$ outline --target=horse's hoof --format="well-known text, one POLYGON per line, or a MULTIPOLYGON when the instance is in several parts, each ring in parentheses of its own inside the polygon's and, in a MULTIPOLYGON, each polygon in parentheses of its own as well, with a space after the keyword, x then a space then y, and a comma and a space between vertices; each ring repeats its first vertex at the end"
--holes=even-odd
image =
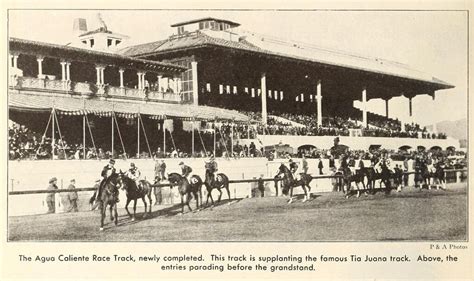
POLYGON ((347 195, 344 197, 347 199, 350 197, 347 195))
POLYGON ((101 226, 99 230, 102 231, 105 229, 102 227, 101 226))
POLYGON ((131 220, 131 221, 135 221, 135 220, 134 216, 131 220))

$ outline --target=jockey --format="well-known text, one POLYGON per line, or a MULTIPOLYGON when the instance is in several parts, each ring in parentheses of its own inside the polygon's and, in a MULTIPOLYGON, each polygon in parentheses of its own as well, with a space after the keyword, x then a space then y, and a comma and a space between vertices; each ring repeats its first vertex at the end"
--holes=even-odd
POLYGON ((206 174, 209 174, 210 176, 210 185, 212 186, 214 183, 215 178, 215 174, 218 170, 217 164, 215 161, 215 160, 214 156, 211 156, 208 162, 205 162, 205 166, 206 174))
POLYGON ((192 170, 192 168, 184 164, 185 163, 181 161, 179 164, 180 168, 181 166, 182 175, 187 181, 189 185, 190 183, 190 178, 192 170))
POLYGON ((294 181, 295 180, 297 180, 296 176, 296 172, 298 169, 298 164, 291 159, 289 161, 289 166, 291 174, 292 173, 294 181))
MULTIPOLYGON (((116 169, 114 168, 115 162, 115 160, 114 159, 110 159, 108 164, 107 165, 103 167, 103 169, 101 173, 102 178, 103 178, 99 186, 99 191, 98 189, 96 200, 99 200, 101 195, 101 192, 103 187, 111 176, 116 174, 116 169)), ((118 195, 118 189, 117 192, 117 202, 119 202, 118 195)))
POLYGON ((130 165, 130 169, 126 172, 126 176, 135 181, 136 186, 140 191, 142 187, 140 183, 141 177, 141 173, 134 163, 131 163, 130 165))

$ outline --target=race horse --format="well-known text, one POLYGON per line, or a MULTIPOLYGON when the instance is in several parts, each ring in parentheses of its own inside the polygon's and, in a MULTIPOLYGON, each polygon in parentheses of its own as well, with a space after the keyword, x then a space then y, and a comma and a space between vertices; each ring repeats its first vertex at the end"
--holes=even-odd
POLYGON ((106 216, 106 209, 108 205, 109 206, 111 222, 113 220, 116 226, 118 223, 117 201, 118 193, 118 187, 120 184, 118 179, 119 175, 117 174, 113 174, 106 180, 99 196, 99 203, 101 215, 100 231, 104 231, 104 220, 106 216), (112 213, 112 208, 114 211, 114 216, 112 213))
POLYGON ((383 183, 385 187, 385 191, 388 195, 391 191, 391 179, 393 175, 389 168, 385 165, 375 165, 375 167, 366 167, 365 170, 365 175, 367 178, 367 188, 372 190, 372 193, 375 193, 375 184, 376 180, 380 180, 379 187, 382 188, 382 183, 383 183))
POLYGON ((207 194, 206 205, 207 207, 209 198, 211 199, 212 206, 213 204, 214 206, 214 201, 212 195, 212 190, 216 188, 219 192, 218 202, 222 201, 221 200, 222 194, 221 188, 225 188, 227 192, 229 201, 231 200, 229 186, 229 179, 225 174, 221 173, 217 174, 215 179, 213 181, 213 174, 209 171, 206 170, 205 180, 204 184, 205 184, 207 190, 207 194))
POLYGON ((202 188, 203 182, 201 178, 197 175, 192 175, 189 182, 181 175, 177 173, 171 173, 167 175, 172 188, 174 186, 178 186, 178 190, 181 198, 181 214, 184 214, 184 205, 186 204, 190 212, 192 210, 189 204, 191 200, 191 193, 196 201, 196 210, 198 210, 202 204, 202 188), (183 199, 186 194, 186 200, 183 199))
POLYGON ((293 187, 301 186, 305 194, 303 201, 305 203, 308 199, 308 193, 311 189, 309 184, 312 180, 312 176, 301 172, 299 179, 295 179, 292 173, 287 166, 282 163, 279 168, 277 174, 275 178, 283 175, 281 182, 282 193, 285 195, 289 195, 290 198, 287 204, 291 204, 293 201, 293 187), (306 186, 309 188, 307 192, 306 186))
POLYGON ((423 162, 421 166, 421 173, 422 183, 426 184, 430 190, 432 186, 431 181, 432 178, 433 180, 433 185, 438 189, 446 189, 445 171, 443 163, 439 162, 433 165, 427 165, 427 164, 423 162))
MULTIPOLYGON (((342 168, 334 174, 342 177, 342 190, 348 199, 351 195, 351 191, 352 183, 356 183, 357 193, 357 198, 360 197, 360 191, 359 184, 362 183, 363 187, 363 189, 366 189, 366 186, 364 182, 364 178, 366 177, 365 169, 359 169, 354 172, 353 173, 349 167, 345 168, 342 168)), ((367 191, 366 194, 367 196, 367 191)))
POLYGON ((145 211, 144 212, 143 218, 146 218, 148 213, 151 213, 152 205, 152 198, 151 194, 153 189, 148 181, 144 180, 140 180, 139 183, 142 186, 139 188, 134 180, 130 178, 125 174, 121 170, 118 177, 122 190, 125 190, 127 199, 125 205, 125 209, 130 218, 135 221, 137 200, 142 199, 144 206, 145 211), (133 211, 133 215, 129 212, 128 207, 129 203, 133 200, 134 202, 133 211), (148 197, 149 205, 149 210, 147 207, 147 203, 145 197, 148 197))

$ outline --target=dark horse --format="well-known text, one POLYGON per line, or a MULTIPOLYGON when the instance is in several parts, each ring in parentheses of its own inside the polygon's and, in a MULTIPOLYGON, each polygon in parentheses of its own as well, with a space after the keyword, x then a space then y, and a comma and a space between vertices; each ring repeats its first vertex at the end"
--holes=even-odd
POLYGON ((352 183, 356 183, 357 193, 357 197, 360 197, 360 190, 359 185, 361 182, 365 190, 366 186, 364 182, 364 178, 366 177, 365 169, 358 169, 354 174, 348 167, 344 169, 342 169, 335 174, 337 175, 341 175, 342 177, 342 189, 348 199, 351 194, 351 189, 352 183))
POLYGON ((99 198, 99 202, 101 213, 101 222, 100 231, 104 230, 104 220, 106 216, 106 210, 107 206, 110 206, 110 217, 112 222, 113 220, 116 226, 118 223, 118 219, 117 204, 116 202, 118 194, 118 185, 120 184, 118 178, 118 174, 112 174, 106 181, 103 187, 99 198), (114 217, 112 214, 112 208, 114 211, 114 217))
POLYGON ((391 184, 390 180, 393 176, 391 172, 386 165, 380 165, 380 172, 378 172, 376 168, 372 167, 369 167, 365 168, 365 172, 367 179, 367 187, 373 191, 371 192, 375 192, 375 184, 376 180, 380 180, 380 188, 382 188, 382 183, 383 183, 385 187, 385 191, 387 194, 391 192, 391 184))
POLYGON ((421 177, 423 181, 428 187, 430 190, 431 188, 431 179, 433 179, 433 185, 439 189, 439 188, 444 189, 446 188, 446 182, 445 177, 444 164, 442 163, 437 163, 431 167, 430 167, 425 163, 424 162, 421 166, 421 177))
POLYGON ((297 180, 293 178, 293 175, 287 166, 282 163, 279 168, 277 175, 274 177, 277 177, 283 174, 282 182, 281 186, 283 194, 288 195, 288 191, 290 198, 287 204, 291 204, 293 200, 293 188, 297 186, 301 186, 305 194, 304 202, 308 201, 308 193, 312 189, 309 185, 312 179, 312 176, 301 172, 301 178, 297 180), (308 187, 308 191, 306 189, 306 185, 308 187))
POLYGON ((227 192, 229 201, 231 200, 229 186, 229 181, 228 177, 224 174, 223 173, 219 173, 217 174, 215 179, 213 181, 213 176, 211 172, 206 170, 205 180, 204 184, 205 184, 207 190, 207 194, 206 205, 207 207, 209 198, 211 199, 211 202, 214 206, 214 201, 211 194, 213 189, 216 188, 219 192, 218 202, 222 201, 221 200, 222 194, 221 188, 225 188, 227 192))
POLYGON ((150 206, 148 212, 151 213, 152 205, 152 198, 151 196, 152 188, 149 182, 145 180, 140 180, 141 190, 137 187, 136 182, 132 179, 125 175, 124 173, 120 172, 119 175, 119 181, 123 190, 125 190, 127 199, 125 206, 126 211, 130 218, 131 217, 133 222, 135 220, 137 200, 142 199, 145 209, 144 213, 143 218, 147 218, 147 203, 145 197, 148 197, 149 202, 150 206), (129 212, 128 207, 129 203, 133 200, 134 202, 133 211, 133 215, 129 212))
POLYGON ((189 204, 191 200, 191 194, 193 195, 196 201, 196 208, 198 211, 202 202, 202 189, 203 181, 199 176, 195 175, 191 176, 189 183, 185 177, 177 173, 171 173, 168 175, 168 179, 171 185, 171 187, 178 186, 178 190, 180 194, 181 200, 181 214, 184 214, 184 204, 186 204, 190 212, 192 210, 189 204), (184 195, 186 195, 186 201, 184 201, 184 195))

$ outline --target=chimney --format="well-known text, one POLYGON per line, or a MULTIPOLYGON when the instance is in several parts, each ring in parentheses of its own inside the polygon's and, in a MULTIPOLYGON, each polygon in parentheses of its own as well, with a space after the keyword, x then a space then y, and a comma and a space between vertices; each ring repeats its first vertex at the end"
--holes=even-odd
POLYGON ((75 18, 73 24, 73 32, 75 36, 78 36, 86 32, 87 32, 87 24, 86 19, 80 18, 75 18))

